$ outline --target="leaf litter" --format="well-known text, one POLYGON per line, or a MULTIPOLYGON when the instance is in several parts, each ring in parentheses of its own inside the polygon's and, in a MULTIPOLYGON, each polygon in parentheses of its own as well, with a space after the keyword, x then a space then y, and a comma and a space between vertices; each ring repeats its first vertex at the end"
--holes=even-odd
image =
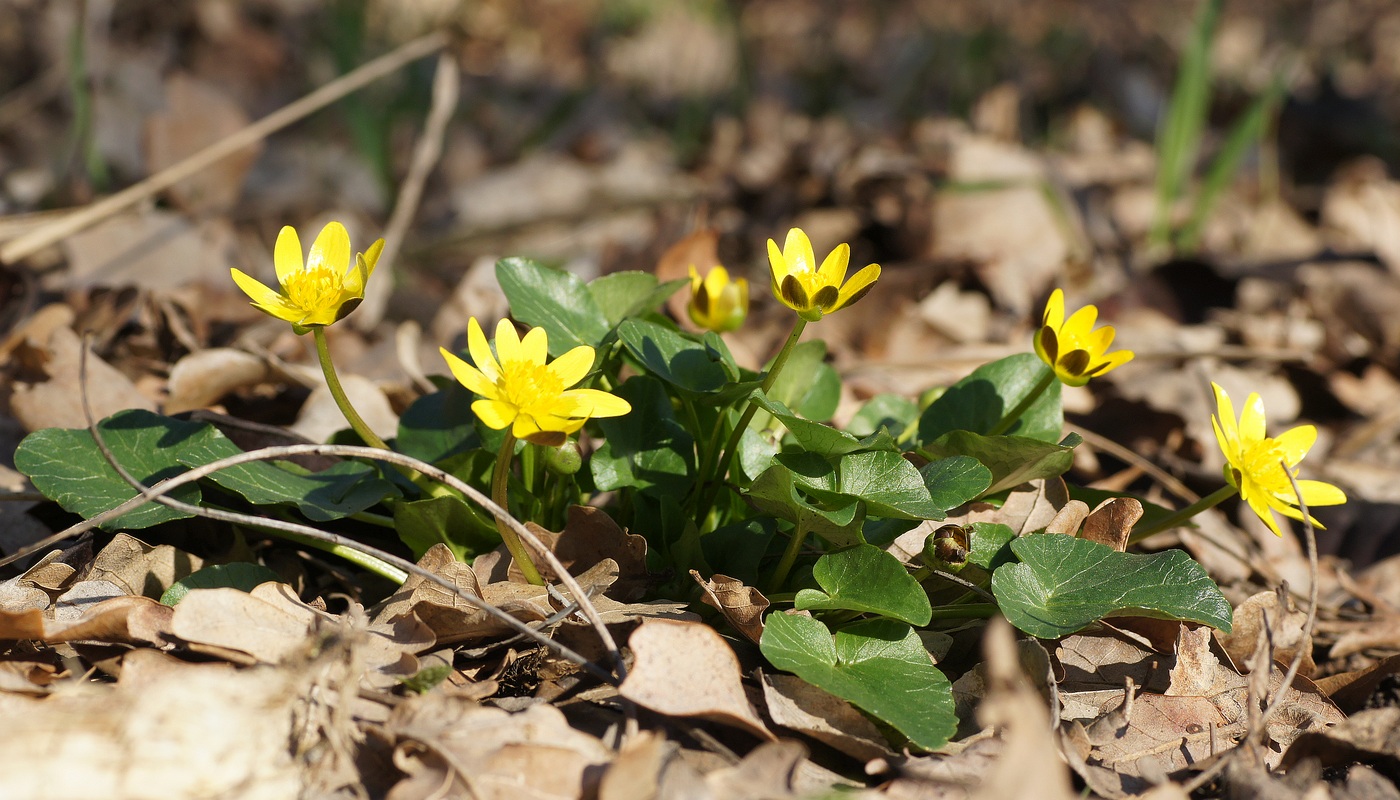
MULTIPOLYGON (((1278 423, 1311 420, 1322 430, 1320 473, 1361 500, 1324 519, 1317 628, 1304 638, 1300 594, 1312 579, 1300 547, 1227 510, 1148 544, 1185 547, 1224 588, 1234 607, 1232 633, 1130 618, 1040 644, 988 623, 980 649, 955 633, 937 661, 953 673, 960 737, 937 755, 892 746, 875 720, 797 677, 755 668, 765 596, 749 581, 715 572, 693 576, 714 609, 687 602, 637 534, 577 508, 559 534, 532 527, 573 574, 621 645, 631 670, 619 688, 601 684, 436 584, 413 577, 398 591, 368 584, 307 549, 219 532, 206 520, 86 537, 48 551, 0 581, 0 707, 11 722, 0 756, 0 793, 12 796, 203 796, 792 797, 843 783, 855 794, 892 797, 1183 796, 1229 790, 1344 797, 1393 795, 1400 605, 1396 592, 1394 375, 1400 185, 1379 159, 1320 160, 1337 171, 1280 197, 1242 180, 1207 223, 1200 266, 1146 259, 1154 154, 1132 112, 1068 109, 1063 144, 1024 144, 1022 110, 1044 107, 1067 75, 975 88, 972 123, 925 114, 896 137, 772 96, 713 119, 697 146, 679 126, 661 143, 636 141, 609 96, 568 107, 519 102, 519 81, 570 87, 600 40, 611 80, 642 91, 654 120, 734 79, 736 55, 711 18, 677 13, 637 21, 632 35, 606 38, 587 14, 488 2, 462 14, 461 64, 485 84, 482 124, 457 128, 404 263, 389 320, 372 333, 336 329, 355 393, 375 398, 375 429, 390 435, 417 392, 392 330, 409 322, 453 336, 500 301, 485 264, 518 251, 565 257, 580 276, 637 267, 680 278, 691 260, 744 265, 775 219, 797 219, 821 241, 858 240, 909 290, 855 307, 826 331, 835 364, 860 398, 951 383, 1034 324, 1035 302, 1058 279, 1103 302, 1140 362, 1065 400, 1073 424, 1122 443, 1135 459, 1090 446, 1080 481, 1141 488, 1146 505, 1181 505, 1218 473, 1201 387, 1206 368, 1234 392, 1261 391, 1278 423), (171 608, 160 596, 202 566, 256 556, 280 576, 253 589, 199 588, 171 608), (704 74, 659 69, 677 36, 704 74), (1262 731, 1248 727, 1260 691, 1284 700, 1262 731), (1290 687, 1281 680, 1295 653, 1304 665, 1290 687), (1163 466, 1181 486, 1142 477, 1163 466), (525 151, 526 131, 548 152, 525 151), (1225 762, 1208 784, 1190 781, 1225 762)), ((265 264, 265 235, 288 216, 333 207, 374 219, 384 195, 363 155, 294 131, 167 189, 164 207, 116 216, 4 268, 4 410, 11 428, 83 427, 76 363, 85 330, 98 334, 85 387, 99 417, 124 408, 216 411, 323 440, 341 427, 295 377, 307 355, 295 339, 266 330, 220 285, 230 265, 265 264)), ((131 47, 131 27, 90 30, 121 45, 92 62, 100 132, 92 146, 126 180, 136 180, 247 124, 280 67, 315 69, 245 8, 215 4, 192 18, 192 41, 151 19, 147 33, 168 49, 131 47)), ((920 28, 912 3, 885 19, 859 8, 845 11, 829 53, 816 56, 794 31, 819 29, 818 12, 756 2, 737 24, 765 48, 753 67, 767 81, 839 67, 878 87, 907 67, 871 42, 920 28)), ((567 590, 526 587, 500 555, 465 566, 436 545, 418 563, 603 664, 608 656, 567 590)), ((1053 478, 1014 487, 1002 505, 973 504, 946 522, 1075 533, 1121 553, 1135 508, 1100 507, 1053 478)), ((3 145, 5 213, 87 201, 93 176, 57 168, 45 142, 63 139, 65 104, 49 101, 3 145)), ((1302 69, 1315 80, 1328 45, 1371 33, 1376 55, 1339 78, 1383 90, 1400 80, 1386 60, 1400 23, 1381 6, 1344 19, 1323 2, 1306 12, 1317 39, 1302 69)), ((1055 15, 1115 60, 1136 43, 1071 8, 1026 9, 1013 21, 976 2, 947 7, 950 30, 1006 30, 1030 60, 1055 15)), ((759 308, 732 347, 756 364, 780 336, 772 309, 759 308)), ((63 11, 22 4, 0 21, 4 35, 64 23, 63 11)), ((1153 4, 1129 4, 1139 31, 1177 30, 1153 4)), ((62 62, 33 36, 6 64, 62 62)), ((915 89, 873 101, 878 128, 899 102, 932 100, 915 89)), ((266 13, 293 31, 308 20, 294 3, 269 3, 266 13)), ((1241 11, 1222 24, 1276 32, 1278 19, 1241 11)), ((911 564, 927 532, 894 539, 888 550, 911 564)), ((1265 35, 1235 40, 1259 64, 1265 35)), ((1315 155, 1282 137, 1278 146, 1294 161, 1315 155)))

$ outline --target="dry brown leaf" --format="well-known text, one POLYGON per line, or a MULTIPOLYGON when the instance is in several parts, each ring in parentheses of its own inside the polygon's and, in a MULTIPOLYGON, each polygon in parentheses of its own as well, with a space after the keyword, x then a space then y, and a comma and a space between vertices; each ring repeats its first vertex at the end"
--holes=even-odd
POLYGON ((1328 676, 1317 681, 1318 688, 1345 713, 1353 713, 1362 709, 1375 691, 1381 681, 1400 672, 1400 655, 1393 655, 1377 662, 1362 670, 1328 676))
POLYGON ((264 358, 233 348, 211 348, 191 353, 181 358, 171 369, 167 385, 168 396, 164 404, 164 413, 173 415, 185 411, 212 406, 229 393, 237 389, 255 386, 269 379, 272 370, 264 358))
POLYGON ((456 697, 433 694, 408 699, 394 710, 384 728, 396 743, 393 762, 407 775, 387 794, 388 800, 413 800, 427 796, 472 797, 476 800, 550 800, 590 796, 596 787, 602 767, 612 760, 612 753, 597 739, 572 728, 561 712, 548 704, 535 704, 517 715, 456 697))
POLYGON ((622 696, 646 708, 665 715, 698 717, 742 728, 764 740, 776 740, 753 710, 742 687, 739 663, 732 649, 712 627, 701 623, 649 619, 632 633, 628 643, 636 661, 618 690, 622 696))
POLYGON ((983 725, 1001 729, 1005 745, 1001 758, 990 768, 972 796, 989 800, 1016 797, 1035 797, 1044 800, 1070 800, 1078 795, 1072 790, 1068 769, 1058 755, 1048 711, 1040 694, 1031 687, 1023 671, 1014 634, 1008 622, 998 616, 988 624, 984 637, 987 696, 977 709, 977 718, 983 725))
MULTIPOLYGON (((215 85, 183 72, 175 72, 166 78, 164 87, 165 111, 148 118, 146 128, 146 156, 150 172, 155 173, 244 128, 249 122, 247 115, 237 104, 215 85)), ((170 187, 167 192, 175 205, 194 215, 216 214, 231 209, 239 199, 245 177, 263 150, 263 140, 258 140, 208 166, 195 175, 170 187)))
MULTIPOLYGON (((340 378, 345 394, 371 431, 383 438, 392 438, 397 432, 399 418, 383 390, 374 381, 359 375, 342 373, 340 378)), ((324 442, 337 432, 348 427, 343 414, 329 390, 319 383, 307 399, 290 430, 314 442, 324 442)))
MULTIPOLYGON (((372 625, 384 625, 410 614, 415 615, 432 630, 436 641, 428 647, 449 645, 493 636, 508 630, 503 624, 440 585, 417 576, 410 576, 398 592, 382 602, 371 615, 372 625)), ((447 546, 440 543, 429 547, 417 565, 436 574, 469 594, 481 597, 481 586, 472 567, 456 560, 447 546)))
MULTIPOLYGON (((1279 664, 1289 665, 1300 648, 1304 656, 1298 674, 1311 677, 1317 667, 1312 659, 1313 644, 1311 638, 1303 639, 1303 632, 1308 615, 1298 608, 1289 596, 1279 591, 1265 591, 1251 596, 1235 607, 1233 618, 1233 630, 1229 633, 1215 632, 1216 638, 1236 665, 1244 667, 1258 646, 1273 646, 1272 658, 1279 664)), ((1339 657, 1334 646, 1333 655, 1339 657)))
POLYGON ((1111 547, 1120 552, 1124 551, 1133 527, 1143 516, 1144 511, 1140 502, 1133 498, 1119 497, 1108 499, 1098 505, 1085 519, 1081 529, 1080 537, 1111 547))
POLYGON ((1078 500, 1071 500, 1056 512, 1055 516, 1045 528, 1046 534, 1061 534, 1073 536, 1077 534, 1080 527, 1089 514, 1090 510, 1087 504, 1078 500))
POLYGON ((764 674, 761 680, 768 712, 775 724, 807 735, 855 758, 865 761, 878 758, 891 758, 895 755, 874 723, 849 703, 794 676, 779 674, 764 674))
MULTIPOLYGON (((564 567, 572 574, 585 572, 606 558, 617 563, 618 577, 608 590, 609 596, 621 601, 637 600, 644 594, 648 583, 646 564, 647 543, 644 537, 626 532, 603 510, 588 506, 574 505, 569 507, 567 522, 563 530, 556 534, 530 522, 525 524, 546 542, 564 567)), ((549 579, 555 578, 546 564, 541 564, 541 572, 549 579)))
MULTIPOLYGON (((308 629, 319 614, 310 607, 289 601, 279 602, 280 592, 268 593, 261 597, 232 588, 192 589, 175 608, 171 625, 172 634, 190 645, 192 649, 215 648, 203 651, 236 658, 242 653, 242 663, 276 663, 309 647, 308 629)), ((291 597, 296 597, 285 584, 262 584, 277 587, 291 597)))
MULTIPOLYGON (((747 754, 740 763, 731 767, 714 771, 705 776, 705 783, 714 797, 729 800, 782 800, 793 797, 799 771, 807 754, 806 748, 794 741, 774 741, 764 743, 747 754)), ((829 780, 822 788, 830 786, 829 780)))
POLYGON ((101 797, 111 799, 243 797, 292 798, 301 792, 304 770, 294 762, 288 743, 293 737, 293 708, 299 691, 294 673, 263 669, 240 671, 201 668, 188 671, 180 680, 148 681, 135 686, 87 684, 65 686, 41 701, 0 694, 0 713, 6 720, 6 746, 0 749, 0 797, 101 797))
POLYGON ((99 286, 139 286, 144 290, 173 289, 193 283, 215 286, 227 285, 237 241, 232 224, 221 215, 193 223, 182 214, 160 209, 150 208, 115 215, 63 240, 62 246, 68 260, 68 272, 54 276, 63 280, 64 288, 99 286))
POLYGON ((1339 637, 1330 650, 1331 657, 1336 659, 1371 649, 1394 650, 1400 647, 1400 616, 1386 616, 1369 622, 1339 637))
MULTIPOLYGON (((64 313, 46 314, 42 312, 30 320, 36 333, 28 335, 24 326, 11 337, 10 359, 21 366, 11 385, 10 411, 28 432, 48 427, 85 428, 87 423, 83 412, 79 380, 79 363, 82 346, 81 338, 69 326, 53 324, 53 317, 61 317, 64 313)), ((87 391, 93 414, 98 420, 129 407, 155 411, 154 405, 123 373, 90 353, 87 360, 87 391)), ((71 320, 72 311, 67 309, 66 314, 71 320)))
POLYGON ((1304 732, 1295 739, 1283 755, 1280 767, 1286 769, 1309 757, 1319 759, 1324 767, 1379 758, 1400 760, 1400 707, 1386 707, 1360 711, 1326 730, 1304 732))
POLYGON ((86 579, 108 581, 118 586, 127 594, 158 598, 172 585, 202 567, 203 559, 168 545, 150 545, 125 533, 119 533, 94 558, 86 579))
POLYGON ((760 641, 763 630, 763 615, 770 605, 768 599, 756 588, 745 585, 737 579, 717 573, 707 580, 702 579, 698 571, 691 569, 690 574, 704 592, 702 599, 706 604, 718 609, 735 629, 757 645, 760 641))

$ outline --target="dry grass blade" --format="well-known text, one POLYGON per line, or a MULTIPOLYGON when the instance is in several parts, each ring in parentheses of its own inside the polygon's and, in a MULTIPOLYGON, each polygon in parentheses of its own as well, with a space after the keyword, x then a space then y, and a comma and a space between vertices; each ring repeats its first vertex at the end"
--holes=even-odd
POLYGON ((369 62, 208 147, 128 188, 16 238, 0 249, 0 262, 12 264, 35 253, 203 170, 213 164, 365 86, 396 71, 411 62, 446 46, 449 40, 447 33, 435 32, 406 43, 387 54, 369 62))

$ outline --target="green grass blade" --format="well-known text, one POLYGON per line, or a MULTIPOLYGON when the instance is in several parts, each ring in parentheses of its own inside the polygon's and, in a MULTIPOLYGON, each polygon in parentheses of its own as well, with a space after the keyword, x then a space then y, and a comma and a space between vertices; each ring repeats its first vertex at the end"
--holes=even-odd
POLYGON ((1184 53, 1165 123, 1160 129, 1158 139, 1158 170, 1156 184, 1156 212, 1149 240, 1155 250, 1170 243, 1171 211, 1195 162, 1208 109, 1210 93, 1210 45, 1223 0, 1206 0, 1197 16, 1191 38, 1184 53))
POLYGON ((1276 78, 1268 89, 1253 102, 1244 115, 1231 129, 1219 153, 1211 164, 1193 208, 1191 216, 1177 239, 1178 250, 1192 253, 1197 248, 1206 217, 1213 208, 1221 193, 1233 180, 1250 148, 1260 142, 1276 112, 1283 95, 1284 85, 1281 75, 1276 78))

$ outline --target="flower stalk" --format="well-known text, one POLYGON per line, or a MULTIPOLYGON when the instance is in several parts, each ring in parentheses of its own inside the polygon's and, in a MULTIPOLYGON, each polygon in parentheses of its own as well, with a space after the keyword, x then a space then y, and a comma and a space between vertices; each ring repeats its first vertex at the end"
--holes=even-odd
POLYGON ((330 355, 324 326, 315 326, 312 330, 320 365, 329 390, 338 408, 356 434, 369 446, 384 450, 390 450, 389 446, 371 430, 351 403, 342 386, 330 355))
MULTIPOLYGON (((492 500, 503 509, 509 511, 508 500, 508 483, 515 449, 516 439, 511 431, 507 430, 498 453, 492 479, 492 500)), ((525 547, 516 534, 502 518, 495 518, 495 525, 505 545, 529 583, 536 585, 543 585, 544 581, 525 547)))

